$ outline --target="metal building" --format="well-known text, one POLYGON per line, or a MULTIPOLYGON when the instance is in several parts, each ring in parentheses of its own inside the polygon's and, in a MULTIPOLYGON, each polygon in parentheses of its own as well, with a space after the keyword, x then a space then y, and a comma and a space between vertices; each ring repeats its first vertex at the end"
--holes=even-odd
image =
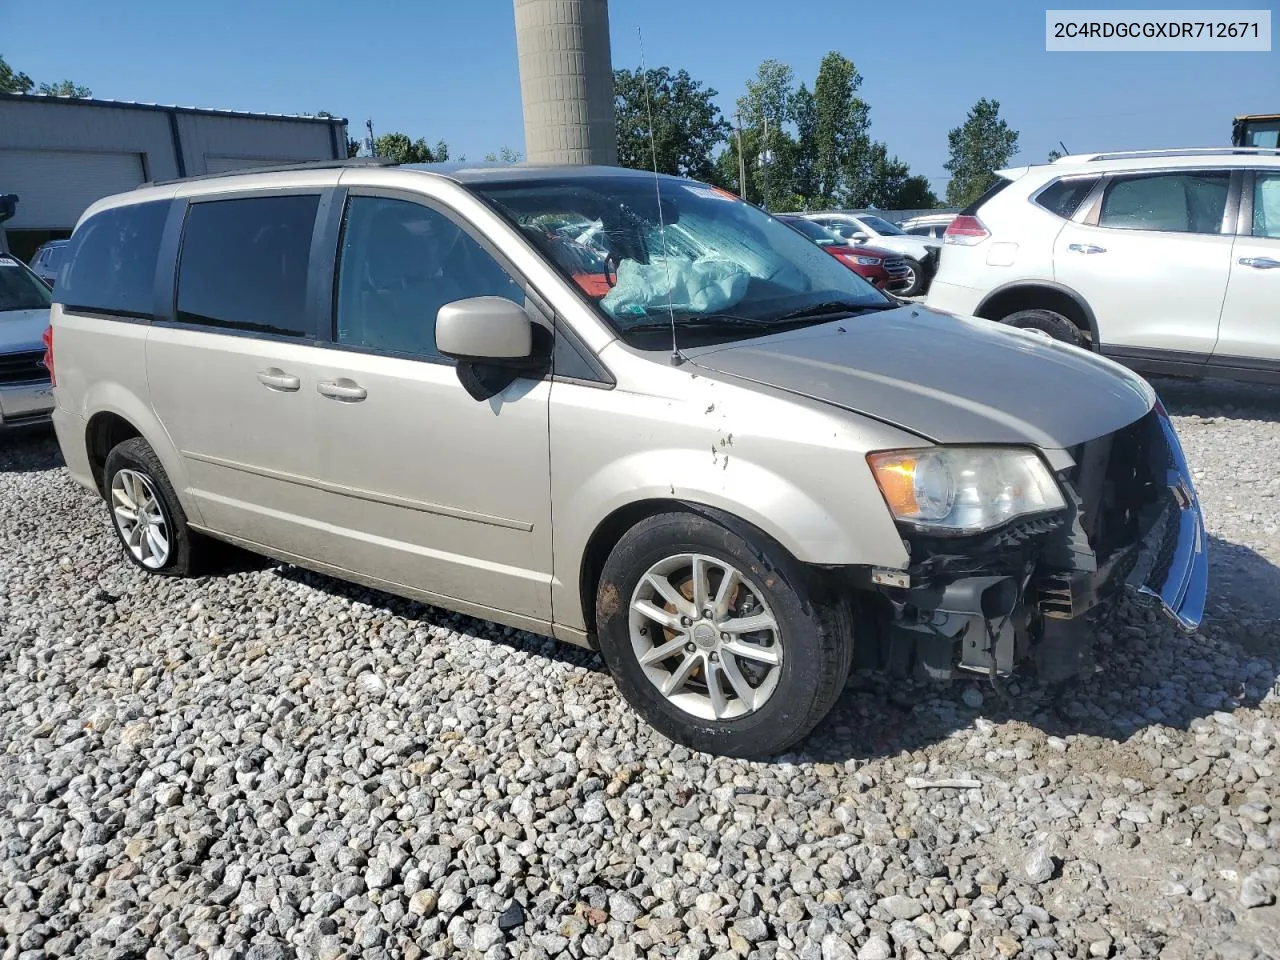
POLYGON ((517 40, 527 155, 531 162, 616 165, 614 99, 607 0, 514 0, 517 40))
POLYGON ((10 251, 25 260, 46 240, 67 237, 85 208, 100 197, 134 188, 143 182, 227 171, 236 168, 346 157, 346 123, 344 119, 289 116, 157 105, 122 101, 62 98, 20 94, 0 94, 0 193, 19 196, 15 217, 0 226, 0 250, 7 239, 10 251))

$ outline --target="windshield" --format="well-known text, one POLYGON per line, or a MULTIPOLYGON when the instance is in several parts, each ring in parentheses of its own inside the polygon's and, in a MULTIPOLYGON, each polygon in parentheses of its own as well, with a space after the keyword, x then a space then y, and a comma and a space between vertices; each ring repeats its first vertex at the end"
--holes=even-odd
POLYGON ((830 320, 833 313, 883 308, 891 302, 863 279, 787 225, 725 191, 695 182, 666 177, 657 180, 624 175, 555 178, 475 184, 473 188, 509 219, 588 296, 615 330, 636 345, 660 347, 663 324, 668 345, 673 316, 679 343, 759 335, 779 326, 830 320))
POLYGON ((48 248, 48 253, 44 265, 48 268, 55 271, 60 267, 66 251, 66 244, 60 244, 48 248))
POLYGON ((890 223, 879 217, 867 215, 860 215, 859 219, 867 226, 879 234, 884 235, 905 235, 904 231, 896 225, 890 223))
POLYGON ((24 310, 45 309, 49 307, 51 302, 51 293, 47 286, 22 264, 14 259, 0 255, 0 312, 24 310))
POLYGON ((801 218, 789 218, 781 218, 787 223, 798 230, 811 240, 823 246, 827 246, 835 244, 842 239, 820 224, 813 221, 801 218))

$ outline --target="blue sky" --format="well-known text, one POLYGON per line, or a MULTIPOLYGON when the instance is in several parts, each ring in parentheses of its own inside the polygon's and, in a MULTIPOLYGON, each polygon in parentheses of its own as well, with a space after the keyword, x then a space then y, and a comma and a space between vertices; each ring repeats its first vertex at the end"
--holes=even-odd
MULTIPOLYGON (((1046 53, 1044 44, 1044 3, 940 0, 610 0, 614 66, 636 67, 642 59, 636 29, 643 29, 646 63, 684 69, 718 91, 727 112, 762 58, 779 58, 811 85, 821 57, 832 48, 853 59, 864 78, 862 95, 871 105, 872 133, 920 173, 941 179, 947 154, 946 134, 982 95, 1000 100, 1002 113, 1022 135, 1020 161, 1040 162, 1060 138, 1073 151, 1228 143, 1231 115, 1280 110, 1280 53, 1046 53)), ((378 133, 396 130, 446 141, 473 160, 504 145, 524 147, 511 0, 330 0, 179 2, 172 0, 60 0, 56 5, 0 0, 0 55, 38 81, 71 77, 106 98, 287 113, 325 109, 350 119, 354 136, 371 117, 378 133)), ((1132 8, 1094 1, 1080 6, 1132 8)))

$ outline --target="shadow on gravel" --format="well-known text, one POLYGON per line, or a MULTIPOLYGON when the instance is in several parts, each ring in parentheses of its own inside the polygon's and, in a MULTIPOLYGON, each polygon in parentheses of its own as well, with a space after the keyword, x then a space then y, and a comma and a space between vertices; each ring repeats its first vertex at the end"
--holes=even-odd
POLYGON ((360 602, 426 625, 444 627, 453 631, 463 632, 527 653, 599 673, 607 672, 603 662, 597 653, 549 638, 390 594, 290 565, 280 565, 274 570, 275 575, 353 602, 360 602))
MULTIPOLYGON (((996 690, 983 678, 940 685, 893 678, 876 671, 856 671, 834 710, 797 752, 777 758, 782 761, 842 763, 851 759, 872 759, 932 745, 972 726, 976 718, 1024 723, 1029 741, 1085 734, 1119 743, 1154 723, 1185 730, 1195 719, 1218 712, 1257 707, 1280 677, 1280 569, 1248 548, 1212 537, 1213 565, 1208 615, 1199 632, 1186 635, 1143 599, 1125 600, 1117 616, 1099 630, 1098 670, 1090 677, 1049 688, 1030 677, 1015 677, 996 690), (982 708, 967 707, 961 695, 971 685, 984 695, 982 708)), ((524 652, 599 673, 606 671, 598 654, 535 635, 419 603, 290 566, 280 566, 274 575, 432 626, 465 632, 524 652)), ((1130 777, 1130 753, 1099 750, 1098 766, 1130 777)))
POLYGON ((62 467, 64 462, 51 426, 26 427, 0 432, 0 473, 15 473, 48 471, 62 467))
POLYGON ((1181 379, 1156 378, 1150 381, 1170 413, 1179 416, 1226 416, 1232 419, 1241 419, 1280 422, 1280 387, 1216 380, 1197 381, 1181 379))

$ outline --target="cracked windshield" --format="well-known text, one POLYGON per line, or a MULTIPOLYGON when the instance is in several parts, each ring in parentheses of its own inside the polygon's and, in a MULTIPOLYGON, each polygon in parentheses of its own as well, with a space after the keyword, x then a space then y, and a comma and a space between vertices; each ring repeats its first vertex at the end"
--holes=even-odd
POLYGON ((771 332, 782 327, 830 321, 842 315, 886 308, 893 304, 867 282, 789 226, 718 188, 665 178, 658 181, 642 176, 621 176, 521 184, 495 184, 480 188, 599 308, 617 331, 642 346, 669 336, 673 320, 680 338, 725 339, 771 332))

